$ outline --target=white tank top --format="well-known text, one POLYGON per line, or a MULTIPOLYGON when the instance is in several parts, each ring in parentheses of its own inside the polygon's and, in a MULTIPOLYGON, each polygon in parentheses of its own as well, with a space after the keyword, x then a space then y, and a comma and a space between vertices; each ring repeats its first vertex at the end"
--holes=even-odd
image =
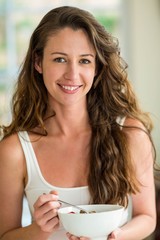
MULTIPOLYGON (((90 195, 88 190, 88 186, 69 188, 63 188, 54 186, 47 182, 44 178, 41 172, 37 159, 27 132, 23 131, 18 133, 19 138, 23 149, 26 161, 27 168, 28 180, 27 184, 25 188, 25 193, 28 203, 31 215, 33 221, 33 213, 34 209, 33 206, 36 201, 40 195, 44 193, 48 193, 52 190, 54 190, 58 191, 59 197, 59 198, 65 200, 63 201, 69 202, 73 204, 83 205, 84 204, 89 204, 90 199, 90 195)), ((69 239, 66 236, 66 232, 63 228, 61 224, 60 226, 57 232, 56 232, 51 236, 50 236, 48 240, 65 240, 69 239)), ((125 210, 121 224, 122 225, 131 219, 132 207, 131 199, 129 196, 129 204, 127 209, 125 210)))

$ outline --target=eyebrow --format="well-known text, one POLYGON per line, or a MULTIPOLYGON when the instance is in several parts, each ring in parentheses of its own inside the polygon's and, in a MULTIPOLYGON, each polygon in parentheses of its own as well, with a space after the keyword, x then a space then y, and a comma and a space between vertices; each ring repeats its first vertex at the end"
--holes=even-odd
MULTIPOLYGON (((90 56, 94 58, 95 56, 93 54, 89 53, 90 54, 82 54, 79 56, 84 57, 90 56)), ((67 56, 67 54, 62 52, 52 52, 51 55, 58 54, 62 55, 67 56)))

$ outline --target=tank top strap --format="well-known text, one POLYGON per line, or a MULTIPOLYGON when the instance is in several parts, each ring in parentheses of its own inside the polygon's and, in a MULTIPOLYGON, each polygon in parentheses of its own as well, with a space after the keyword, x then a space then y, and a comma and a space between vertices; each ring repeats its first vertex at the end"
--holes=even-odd
POLYGON ((116 121, 120 126, 121 131, 124 124, 126 117, 124 115, 123 117, 119 116, 120 117, 117 117, 116 121))
POLYGON ((36 180, 39 179, 39 168, 37 166, 37 162, 35 154, 33 150, 32 146, 28 133, 25 131, 20 131, 22 132, 18 132, 18 136, 23 150, 26 162, 28 178, 28 180, 27 184, 25 188, 26 188, 31 185, 32 185, 33 188, 35 184, 36 186, 36 180))

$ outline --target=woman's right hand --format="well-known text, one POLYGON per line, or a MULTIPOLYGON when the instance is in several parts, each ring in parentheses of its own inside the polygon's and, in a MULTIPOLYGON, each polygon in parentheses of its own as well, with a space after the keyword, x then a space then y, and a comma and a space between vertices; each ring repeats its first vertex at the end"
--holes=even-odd
POLYGON ((57 211, 60 206, 60 203, 56 200, 58 200, 58 195, 56 191, 52 191, 48 194, 44 194, 40 196, 37 200, 34 205, 34 220, 38 226, 39 226, 42 231, 51 233, 57 230, 59 226, 59 221, 57 211))

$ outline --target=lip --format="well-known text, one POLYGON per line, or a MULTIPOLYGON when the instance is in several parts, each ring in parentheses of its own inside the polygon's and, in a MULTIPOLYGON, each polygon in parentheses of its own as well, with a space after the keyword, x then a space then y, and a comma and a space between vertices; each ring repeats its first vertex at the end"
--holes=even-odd
POLYGON ((73 93, 76 93, 79 89, 79 88, 83 86, 81 85, 70 85, 62 84, 58 84, 58 85, 61 89, 62 91, 66 93, 71 93, 69 94, 73 93))

